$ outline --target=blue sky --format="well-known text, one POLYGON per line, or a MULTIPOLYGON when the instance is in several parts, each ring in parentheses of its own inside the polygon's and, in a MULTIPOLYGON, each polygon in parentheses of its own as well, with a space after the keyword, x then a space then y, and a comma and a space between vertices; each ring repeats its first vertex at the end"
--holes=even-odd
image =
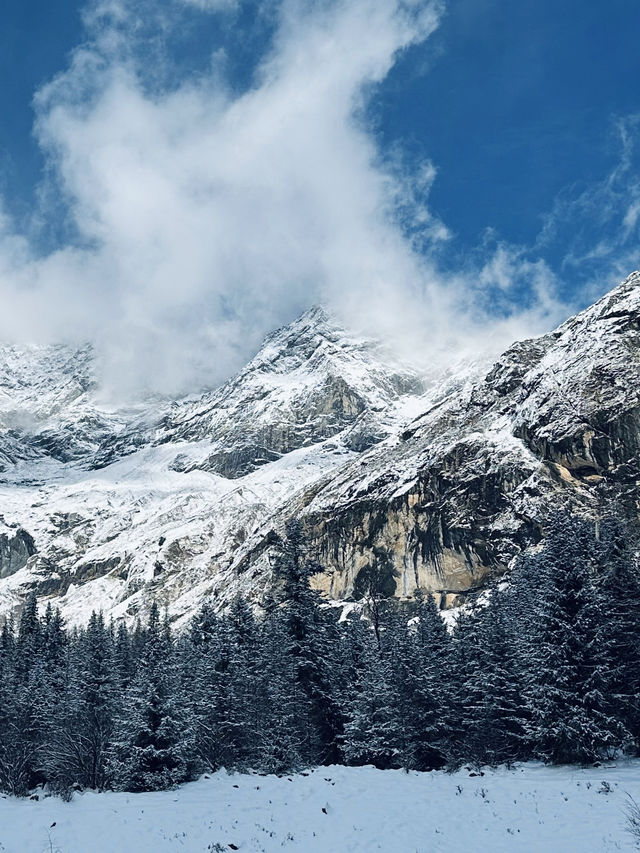
POLYGON ((431 45, 410 52, 379 95, 384 136, 407 139, 439 166, 439 177, 433 189, 432 204, 465 242, 476 241, 485 227, 493 227, 510 240, 531 242, 558 194, 565 189, 598 181, 613 168, 620 153, 611 132, 616 119, 640 112, 640 91, 637 85, 640 63, 636 42, 640 26, 640 6, 624 0, 603 3, 545 0, 461 0, 450 4, 431 45), (420 53, 435 53, 428 72, 420 74, 420 53))
MULTIPOLYGON (((128 337, 146 337, 145 353, 167 334, 198 336, 203 347, 214 338, 222 375, 244 354, 238 335, 254 344, 265 328, 319 298, 330 298, 355 279, 349 310, 380 281, 381 301, 396 285, 411 300, 411 277, 424 279, 420 290, 431 312, 443 317, 454 310, 457 296, 501 317, 526 317, 521 328, 534 331, 598 296, 638 264, 640 80, 640 6, 623 0, 600 3, 542 0, 452 0, 444 4, 407 0, 328 0, 311 6, 297 0, 165 0, 102 0, 88 4, 57 0, 4 0, 0 33, 0 170, 10 284, 6 298, 19 299, 26 288, 34 305, 87 302, 75 317, 43 326, 43 333, 69 334, 104 302, 128 337), (193 260, 192 226, 159 266, 150 247, 165 243, 158 212, 164 204, 184 222, 204 222, 229 250, 193 260), (185 294, 178 299, 169 281, 184 264, 185 294), (238 145, 255 151, 243 173, 234 160, 238 145), (140 252, 150 263, 126 263, 138 233, 140 252), (273 271, 253 289, 244 282, 267 265, 273 271), (150 296, 158 302, 156 317, 140 320, 150 296), (206 207, 201 204, 193 185, 211 186, 206 207), (124 236, 117 228, 135 207, 135 220, 124 236), (259 243, 265 233, 284 250, 274 252, 259 243), (345 257, 346 233, 361 263, 345 257), (222 213, 223 205, 238 227, 232 232, 222 213), (347 214, 341 188, 351 181, 347 214), (192 167, 188 195, 181 181, 192 167), (182 155, 186 166, 168 175, 182 155), (151 132, 144 138, 144 115, 151 132)), ((135 347, 127 357, 143 360, 135 347)))

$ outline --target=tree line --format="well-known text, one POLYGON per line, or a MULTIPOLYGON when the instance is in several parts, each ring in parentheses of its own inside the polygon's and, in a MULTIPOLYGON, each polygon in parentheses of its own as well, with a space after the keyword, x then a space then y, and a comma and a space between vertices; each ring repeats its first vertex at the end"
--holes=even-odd
POLYGON ((309 766, 333 763, 426 770, 463 764, 492 765, 534 758, 553 763, 584 763, 640 750, 640 575, 630 530, 615 517, 595 525, 564 513, 550 519, 543 549, 523 556, 511 573, 461 611, 452 631, 448 631, 430 594, 418 599, 411 619, 401 607, 381 606, 373 569, 366 592, 370 617, 339 620, 308 583, 320 567, 307 558, 302 527, 291 521, 273 564, 276 582, 273 600, 262 619, 240 598, 221 616, 205 603, 185 631, 174 637, 168 620, 154 604, 144 627, 106 624, 101 614, 93 613, 86 628, 67 630, 59 613, 50 608, 39 618, 35 595, 26 602, 16 627, 7 620, 0 636, 0 790, 22 796, 40 784, 66 797, 75 787, 136 791, 165 789, 219 767, 279 774, 309 766))

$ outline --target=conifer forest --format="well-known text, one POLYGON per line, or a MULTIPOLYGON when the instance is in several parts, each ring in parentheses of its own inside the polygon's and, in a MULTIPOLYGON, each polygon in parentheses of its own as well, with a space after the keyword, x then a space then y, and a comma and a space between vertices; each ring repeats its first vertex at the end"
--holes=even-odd
POLYGON ((430 595, 422 597, 410 613, 383 600, 372 569, 363 608, 340 621, 309 583, 320 567, 307 557, 302 526, 290 521, 273 565, 277 589, 261 616, 241 598, 222 616, 205 603, 184 631, 175 633, 155 603, 145 625, 106 624, 100 612, 93 614, 86 628, 69 630, 55 609, 38 615, 35 595, 28 600, 17 625, 5 622, 0 639, 0 790, 22 796, 41 783, 65 798, 83 788, 140 791, 166 789, 218 768, 280 773, 329 763, 424 770, 501 764, 534 758, 550 763, 587 763, 621 754, 638 755, 640 745, 640 583, 630 530, 613 517, 594 524, 567 514, 553 516, 543 549, 523 556, 509 576, 498 581, 461 612, 450 632, 430 595))

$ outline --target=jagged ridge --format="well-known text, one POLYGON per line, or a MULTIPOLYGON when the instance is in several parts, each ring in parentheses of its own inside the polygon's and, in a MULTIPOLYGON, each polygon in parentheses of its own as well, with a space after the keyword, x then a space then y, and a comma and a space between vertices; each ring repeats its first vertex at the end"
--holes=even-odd
POLYGON ((101 405, 91 349, 3 350, 0 354, 0 449, 5 470, 0 488, 5 522, 0 549, 0 606, 5 612, 18 606, 30 588, 56 600, 70 620, 84 620, 93 607, 115 616, 133 616, 155 596, 177 617, 186 617, 206 594, 223 605, 239 590, 258 601, 270 583, 269 551, 272 534, 292 514, 304 518, 313 548, 329 570, 318 582, 333 598, 346 598, 358 590, 358 573, 375 559, 398 570, 396 595, 408 596, 418 589, 439 593, 445 606, 505 569, 516 552, 542 537, 548 507, 567 501, 585 512, 598 513, 613 488, 628 513, 636 512, 640 443, 640 274, 635 273, 603 299, 547 336, 514 344, 490 370, 471 364, 426 389, 416 371, 396 362, 380 345, 346 333, 329 314, 317 308, 267 338, 261 351, 232 381, 198 398, 171 403, 153 400, 125 409, 101 405))

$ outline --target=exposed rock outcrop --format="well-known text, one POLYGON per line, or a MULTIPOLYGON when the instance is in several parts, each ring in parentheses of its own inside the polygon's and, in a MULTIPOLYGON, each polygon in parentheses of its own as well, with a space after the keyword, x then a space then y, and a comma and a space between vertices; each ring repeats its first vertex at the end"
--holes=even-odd
POLYGON ((14 531, 0 533, 0 578, 7 578, 26 566, 29 558, 36 553, 34 540, 28 532, 19 528, 14 531))

